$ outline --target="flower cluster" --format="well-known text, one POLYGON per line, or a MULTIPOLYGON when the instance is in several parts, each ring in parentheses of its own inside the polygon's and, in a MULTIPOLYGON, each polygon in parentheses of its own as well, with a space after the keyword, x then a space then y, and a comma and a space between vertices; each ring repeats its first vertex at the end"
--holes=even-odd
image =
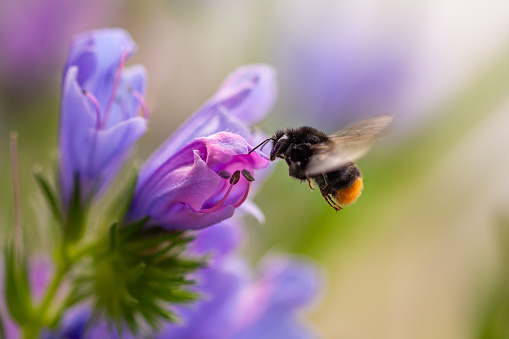
POLYGON ((210 266, 196 273, 201 284, 197 287, 204 297, 203 301, 198 301, 193 308, 179 308, 183 320, 182 324, 167 324, 161 333, 156 336, 158 339, 169 338, 309 338, 313 336, 308 329, 301 325, 298 319, 298 309, 309 303, 316 294, 319 284, 316 269, 305 261, 283 256, 270 256, 265 259, 258 274, 253 277, 245 260, 234 253, 238 240, 239 227, 234 221, 227 224, 221 224, 205 230, 198 235, 192 250, 202 254, 213 253, 213 261, 210 266))
MULTIPOLYGON (((62 232, 57 242, 54 265, 42 267, 25 256, 18 260, 12 251, 5 254, 4 288, 6 303, 0 303, 3 324, 0 329, 7 338, 16 338, 22 332, 25 337, 62 338, 137 338, 147 336, 151 338, 257 338, 270 336, 277 338, 305 338, 311 336, 297 318, 298 311, 313 299, 319 284, 315 267, 303 261, 282 256, 268 258, 259 273, 253 274, 246 261, 238 252, 242 231, 236 209, 261 217, 261 213, 249 199, 251 189, 260 183, 259 171, 267 167, 269 162, 265 153, 249 151, 265 136, 252 131, 251 125, 260 121, 268 114, 275 100, 275 78, 273 69, 265 65, 251 65, 239 68, 227 78, 216 93, 148 159, 118 199, 121 206, 113 223, 103 226, 90 224, 86 217, 94 208, 127 162, 136 141, 146 132, 149 115, 145 101, 146 75, 142 66, 124 67, 136 47, 127 33, 119 29, 105 29, 82 34, 73 40, 63 75, 59 147, 60 154, 58 190, 41 175, 37 177, 62 232), (35 281, 42 298, 35 298, 29 285, 35 281)), ((101 216, 94 215, 94 223, 102 223, 101 216)))

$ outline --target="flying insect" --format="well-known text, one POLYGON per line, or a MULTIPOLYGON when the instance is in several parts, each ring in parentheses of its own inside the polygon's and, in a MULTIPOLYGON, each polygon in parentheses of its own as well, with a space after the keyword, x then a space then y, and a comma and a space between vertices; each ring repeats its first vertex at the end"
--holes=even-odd
POLYGON ((362 120, 331 135, 326 134, 314 128, 306 126, 276 131, 273 136, 265 140, 249 152, 250 153, 271 141, 270 161, 274 161, 278 158, 284 159, 289 167, 289 175, 294 178, 308 182, 311 189, 315 189, 312 180, 317 184, 323 197, 332 208, 337 211, 341 210, 342 206, 354 203, 361 194, 363 189, 362 174, 354 162, 365 154, 376 140, 383 136, 393 120, 393 115, 380 115, 362 120))

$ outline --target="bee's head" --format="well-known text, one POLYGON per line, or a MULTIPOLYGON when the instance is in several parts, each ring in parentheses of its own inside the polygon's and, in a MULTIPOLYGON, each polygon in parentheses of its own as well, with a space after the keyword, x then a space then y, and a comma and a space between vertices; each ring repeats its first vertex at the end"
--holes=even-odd
POLYGON ((282 154, 284 154, 287 149, 289 145, 289 138, 287 134, 281 131, 277 131, 274 135, 271 139, 272 139, 272 148, 270 154, 270 160, 272 161, 276 159, 276 157, 281 157, 282 159, 282 154))
POLYGON ((284 158, 283 155, 287 150, 289 145, 290 145, 290 141, 288 135, 283 131, 277 131, 272 137, 265 140, 255 147, 249 151, 249 154, 259 148, 262 149, 270 141, 272 141, 272 148, 270 154, 270 160, 272 161, 276 159, 277 157, 284 158))

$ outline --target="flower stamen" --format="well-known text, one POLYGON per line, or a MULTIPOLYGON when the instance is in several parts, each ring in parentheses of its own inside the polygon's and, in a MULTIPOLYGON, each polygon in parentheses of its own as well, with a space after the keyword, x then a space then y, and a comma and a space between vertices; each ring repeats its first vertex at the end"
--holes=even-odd
POLYGON ((142 94, 136 90, 131 88, 129 88, 130 93, 133 95, 140 105, 141 107, 142 112, 142 116, 146 119, 150 118, 149 117, 149 111, 148 106, 142 94))
POLYGON ((250 182, 254 181, 255 180, 254 178, 248 170, 244 169, 243 168, 242 172, 241 172, 244 177, 250 182))
POLYGON ((105 126, 107 121, 110 110, 111 107, 115 99, 116 94, 120 80, 122 71, 126 61, 127 57, 127 51, 124 49, 122 53, 121 59, 116 74, 115 79, 111 93, 108 103, 106 107, 105 114, 103 121, 102 126, 105 126))
POLYGON ((230 183, 231 185, 235 185, 240 179, 240 171, 238 170, 236 170, 233 174, 230 179, 230 183))
POLYGON ((225 201, 229 195, 233 187, 240 179, 240 171, 238 170, 233 173, 233 174, 230 179, 230 185, 227 191, 221 200, 217 204, 212 207, 207 209, 203 209, 197 212, 202 213, 210 213, 215 211, 221 207, 221 206, 225 201))
POLYGON ((231 175, 229 172, 225 171, 220 171, 217 173, 221 178, 228 179, 232 176, 231 175))
POLYGON ((240 201, 235 204, 234 207, 237 208, 244 203, 248 196, 250 186, 251 182, 249 179, 248 179, 245 192, 243 196, 240 201))
POLYGON ((83 94, 94 104, 96 111, 96 117, 97 115, 96 124, 96 128, 99 129, 101 128, 101 112, 100 105, 97 99, 92 93, 85 90, 83 90, 83 94))
POLYGON ((234 207, 236 208, 243 204, 247 198, 248 196, 250 186, 251 182, 255 180, 251 173, 248 170, 244 169, 243 169, 241 173, 246 178, 247 182, 246 190, 245 191, 243 196, 240 201, 235 204, 234 207))

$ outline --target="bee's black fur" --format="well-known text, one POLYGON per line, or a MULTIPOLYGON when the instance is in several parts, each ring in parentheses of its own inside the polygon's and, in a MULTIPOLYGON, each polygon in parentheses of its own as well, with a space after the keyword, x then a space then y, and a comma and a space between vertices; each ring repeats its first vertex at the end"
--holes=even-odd
POLYGON ((334 171, 325 173, 326 174, 314 176, 313 178, 316 182, 322 191, 328 194, 335 195, 339 189, 347 188, 353 185, 357 179, 361 176, 361 172, 353 162, 351 162, 346 165, 334 171))
POLYGON ((270 152, 270 160, 272 161, 278 158, 284 159, 289 167, 289 175, 302 181, 306 180, 313 190, 312 179, 316 182, 320 189, 322 195, 329 205, 337 211, 341 209, 340 204, 351 204, 358 198, 363 188, 362 174, 353 161, 363 154, 380 135, 385 131, 394 119, 392 115, 379 115, 362 120, 343 129, 329 136, 320 131, 308 126, 277 131, 272 137, 267 139, 249 151, 250 153, 272 141, 272 148, 270 152))
POLYGON ((323 196, 331 206, 337 210, 342 207, 331 205, 331 196, 335 197, 340 189, 347 188, 351 186, 361 175, 360 171, 353 162, 348 163, 338 169, 310 176, 306 174, 306 168, 309 161, 314 154, 314 151, 311 145, 331 142, 330 138, 324 133, 311 127, 306 126, 295 129, 291 128, 277 131, 272 138, 272 148, 270 154, 270 161, 280 157, 285 160, 289 167, 289 175, 302 181, 307 180, 314 180, 318 185, 323 196))
POLYGON ((314 144, 331 142, 330 141, 329 137, 324 133, 311 127, 306 126, 296 129, 291 128, 289 129, 277 131, 273 137, 272 148, 270 155, 270 159, 273 160, 277 157, 285 159, 290 168, 290 176, 303 180, 308 179, 304 172, 304 171, 309 160, 313 154, 313 151, 310 146, 314 144))

